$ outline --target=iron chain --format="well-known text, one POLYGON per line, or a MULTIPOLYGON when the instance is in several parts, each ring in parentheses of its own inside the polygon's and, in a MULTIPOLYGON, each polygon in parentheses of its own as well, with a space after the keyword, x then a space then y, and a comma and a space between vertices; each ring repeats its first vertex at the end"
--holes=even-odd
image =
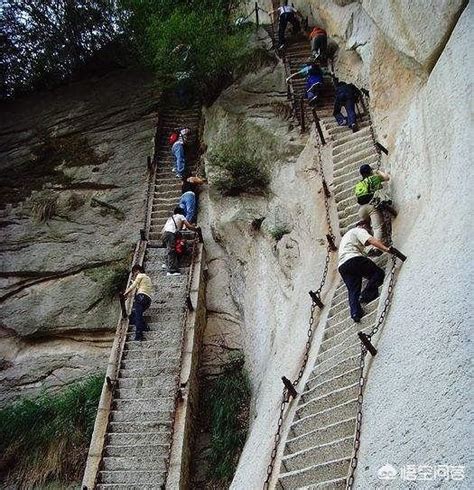
POLYGON ((364 98, 366 105, 367 109, 366 112, 369 122, 369 127, 374 147, 377 153, 377 161, 376 166, 377 170, 380 170, 382 163, 382 153, 380 149, 377 144, 377 140, 375 134, 374 126, 373 125, 371 116, 370 111, 368 108, 369 106, 369 101, 367 97, 363 94, 362 97, 364 98))
MULTIPOLYGON (((272 449, 270 462, 267 468, 267 476, 263 486, 264 490, 268 489, 270 484, 278 451, 279 444, 281 440, 281 433, 286 405, 289 401, 289 394, 287 388, 284 388, 281 402, 277 428, 274 438, 274 444, 272 449)), ((311 305, 309 323, 307 333, 307 337, 301 366, 297 376, 292 383, 295 387, 300 383, 307 366, 314 332, 315 312, 318 305, 313 301, 311 305)), ((327 279, 332 252, 331 247, 328 242, 323 272, 320 284, 315 293, 320 298, 322 290, 327 279)), ((324 188, 323 190, 326 218, 328 229, 328 234, 334 241, 335 239, 331 223, 329 198, 324 188)), ((316 158, 318 159, 319 171, 324 187, 325 181, 321 156, 321 143, 318 139, 316 146, 316 158)))

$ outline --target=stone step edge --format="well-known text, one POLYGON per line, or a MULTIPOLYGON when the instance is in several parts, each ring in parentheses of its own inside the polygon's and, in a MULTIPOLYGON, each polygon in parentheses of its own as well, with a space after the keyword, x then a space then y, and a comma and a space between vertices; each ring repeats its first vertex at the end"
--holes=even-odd
MULTIPOLYGON (((313 387, 301 393, 301 399, 307 395, 308 394, 318 389, 322 386, 326 384, 334 382, 336 380, 356 371, 360 371, 358 367, 352 369, 350 369, 339 375, 324 381, 317 384, 313 387)), ((333 393, 337 390, 332 390, 334 391, 328 392, 325 396, 333 393)), ((347 385, 342 388, 346 388, 350 386, 351 385, 347 385)), ((317 399, 322 398, 321 396, 317 399)), ((315 399, 317 398, 313 399, 311 400, 317 400, 315 399)), ((308 383, 309 379, 307 382, 308 383)))
POLYGON ((326 412, 329 412, 334 410, 340 407, 343 407, 350 404, 350 403, 357 402, 358 398, 353 398, 349 400, 348 400, 343 403, 333 406, 312 414, 303 417, 297 420, 294 420, 290 427, 292 427, 302 422, 307 420, 318 416, 326 412))
POLYGON ((354 436, 346 436, 348 437, 339 438, 334 440, 327 443, 321 444, 314 446, 283 456, 282 461, 290 460, 292 458, 296 457, 313 450, 323 448, 345 441, 349 440, 353 440, 354 436))
POLYGON ((279 479, 291 476, 300 474, 312 469, 327 466, 334 463, 347 462, 345 461, 350 462, 351 458, 338 458, 340 459, 331 460, 327 462, 310 466, 300 469, 284 473, 280 473, 279 478, 279 479))
POLYGON ((324 395, 299 404, 296 410, 296 414, 301 409, 306 407, 311 404, 315 403, 328 397, 336 393, 340 393, 341 392, 357 386, 358 386, 359 383, 357 382, 332 391, 324 395))
MULTIPOLYGON (((312 430, 300 435, 293 437, 287 438, 286 443, 292 443, 307 437, 309 435, 314 433, 328 430, 338 425, 345 424, 343 423, 350 422, 356 422, 356 416, 346 419, 333 423, 321 428, 312 430)), ((355 433, 355 428, 354 430, 354 435, 355 433)))
MULTIPOLYGON (((316 379, 322 375, 329 372, 334 369, 341 364, 351 359, 356 360, 356 359, 360 359, 360 355, 354 355, 356 356, 351 356, 342 360, 330 368, 318 373, 318 374, 309 378, 306 382, 307 383, 315 379, 316 379)), ((330 378, 332 379, 336 378, 335 376, 334 378, 330 378)))

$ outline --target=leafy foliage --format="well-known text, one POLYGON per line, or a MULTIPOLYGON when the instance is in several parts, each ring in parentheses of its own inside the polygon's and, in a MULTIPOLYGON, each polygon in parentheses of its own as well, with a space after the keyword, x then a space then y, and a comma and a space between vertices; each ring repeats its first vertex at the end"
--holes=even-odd
POLYGON ((278 225, 273 228, 270 229, 269 232, 273 239, 277 241, 281 240, 285 234, 288 234, 292 231, 286 226, 282 225, 278 225))
POLYGON ((239 456, 245 442, 248 428, 248 412, 250 400, 250 384, 244 368, 244 361, 243 356, 239 355, 227 363, 224 367, 222 373, 212 380, 209 390, 208 408, 210 417, 211 441, 208 458, 209 464, 209 472, 208 477, 213 480, 218 480, 222 482, 230 482, 235 472, 239 456))
POLYGON ((210 153, 209 161, 217 171, 217 175, 212 179, 212 183, 223 195, 232 196, 238 195, 242 193, 261 194, 266 190, 270 182, 270 174, 268 168, 268 164, 265 159, 260 153, 256 144, 252 142, 246 137, 244 133, 240 133, 227 143, 221 144, 210 153))
POLYGON ((103 375, 91 377, 83 382, 74 384, 57 394, 45 394, 33 399, 24 399, 0 411, 0 467, 6 469, 5 478, 9 485, 31 488, 35 486, 44 487, 45 483, 52 481, 65 484, 79 480, 82 473, 93 428, 103 380, 103 375))
POLYGON ((2 57, 0 71, 2 75, 0 94, 2 98, 19 94, 26 91, 53 86, 77 72, 88 63, 90 68, 91 60, 95 58, 98 65, 110 64, 110 60, 118 60, 122 17, 126 15, 117 5, 115 0, 3 0, 0 21, 2 57))

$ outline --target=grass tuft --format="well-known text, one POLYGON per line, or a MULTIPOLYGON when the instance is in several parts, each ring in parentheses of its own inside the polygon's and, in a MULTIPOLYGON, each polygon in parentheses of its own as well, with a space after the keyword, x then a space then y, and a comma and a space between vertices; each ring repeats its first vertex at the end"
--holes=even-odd
POLYGON ((224 367, 222 373, 210 381, 209 392, 206 405, 208 410, 211 436, 210 447, 208 451, 208 478, 216 483, 230 483, 236 469, 239 457, 247 437, 250 399, 250 385, 247 374, 244 368, 244 361, 243 356, 239 355, 227 363, 224 367))
POLYGON ((222 195, 231 196, 235 196, 243 193, 256 194, 264 194, 270 183, 270 174, 267 163, 250 143, 246 137, 238 133, 230 142, 221 144, 212 151, 209 157, 209 161, 216 171, 216 176, 212 179, 212 183, 222 195))
POLYGON ((285 234, 289 234, 291 231, 288 227, 281 225, 270 229, 269 232, 273 239, 277 241, 277 242, 282 239, 285 234))
POLYGON ((95 375, 82 382, 73 384, 57 394, 44 394, 32 399, 24 399, 0 410, 0 469, 3 483, 9 486, 33 488, 53 482, 64 485, 79 481, 83 471, 95 419, 104 376, 95 375))

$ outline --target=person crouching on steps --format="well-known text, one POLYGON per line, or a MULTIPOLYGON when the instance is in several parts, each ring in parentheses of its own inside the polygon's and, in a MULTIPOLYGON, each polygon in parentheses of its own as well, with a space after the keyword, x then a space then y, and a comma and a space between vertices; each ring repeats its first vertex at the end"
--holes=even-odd
POLYGON ((385 274, 383 270, 374 263, 373 261, 366 257, 365 248, 370 245, 384 252, 391 253, 391 249, 382 242, 371 235, 370 221, 359 221, 354 228, 345 233, 341 240, 339 248, 339 256, 338 269, 346 286, 347 285, 351 317, 357 324, 365 314, 360 303, 368 303, 379 297, 379 288, 383 283, 385 274), (362 279, 364 278, 368 279, 367 285, 361 293, 362 279))
POLYGON ((310 105, 313 106, 316 104, 320 91, 323 86, 324 79, 323 78, 323 73, 319 65, 311 60, 311 58, 302 66, 300 70, 291 75, 286 79, 287 85, 290 81, 290 80, 298 76, 306 76, 306 97, 310 105))
POLYGON ((142 266, 135 264, 132 268, 132 276, 134 279, 131 285, 123 294, 125 298, 132 292, 136 290, 130 322, 135 325, 135 341, 143 341, 143 332, 149 330, 144 319, 143 314, 151 306, 151 298, 153 291, 153 287, 152 282, 149 276, 145 274, 142 266))
POLYGON ((184 226, 193 231, 198 231, 198 228, 186 220, 184 210, 180 207, 175 207, 173 214, 166 222, 163 228, 163 245, 168 249, 167 258, 167 276, 173 276, 180 275, 179 266, 179 259, 176 250, 176 242, 177 236, 184 226))

